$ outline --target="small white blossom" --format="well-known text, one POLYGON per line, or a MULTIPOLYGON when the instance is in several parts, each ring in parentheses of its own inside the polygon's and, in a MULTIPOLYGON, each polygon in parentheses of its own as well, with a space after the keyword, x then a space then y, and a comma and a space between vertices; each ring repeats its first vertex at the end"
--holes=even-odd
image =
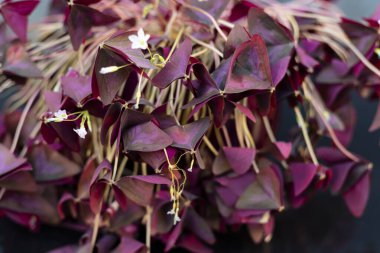
POLYGON ((175 213, 174 209, 173 209, 169 211, 168 210, 167 215, 174 215, 175 213))
POLYGON ((148 48, 148 44, 147 41, 149 40, 150 36, 149 34, 145 34, 142 28, 141 27, 138 31, 137 35, 131 35, 127 38, 132 42, 131 48, 134 49, 142 49, 144 50, 148 48))
POLYGON ((86 129, 83 127, 82 127, 78 129, 73 129, 79 136, 79 137, 84 139, 87 133, 86 129))
POLYGON ((179 222, 181 221, 180 216, 179 218, 178 213, 176 213, 174 217, 174 225, 175 225, 179 222))
POLYGON ((59 110, 53 114, 53 117, 49 118, 47 118, 45 122, 62 122, 62 121, 67 119, 68 117, 67 112, 66 114, 66 110, 59 110))
POLYGON ((110 66, 108 67, 102 67, 99 72, 101 74, 106 74, 114 72, 120 69, 119 68, 118 66, 110 66))

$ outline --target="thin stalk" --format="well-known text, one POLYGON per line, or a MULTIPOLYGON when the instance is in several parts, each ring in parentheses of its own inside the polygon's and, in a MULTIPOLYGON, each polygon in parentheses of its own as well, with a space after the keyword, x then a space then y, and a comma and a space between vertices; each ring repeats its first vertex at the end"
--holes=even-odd
POLYGON ((296 106, 294 109, 296 116, 297 121, 302 131, 306 145, 313 163, 316 165, 319 165, 317 158, 312 145, 307 129, 304 119, 298 107, 296 106))
POLYGON ((146 235, 145 242, 147 249, 147 253, 150 253, 151 249, 151 224, 152 218, 151 220, 152 212, 152 207, 148 205, 147 207, 146 205, 146 235))
POLYGON ((227 41, 227 37, 221 29, 218 23, 212 16, 212 15, 202 9, 192 5, 188 4, 187 3, 182 1, 181 4, 183 6, 189 9, 191 9, 200 13, 201 13, 207 17, 213 24, 218 32, 225 41, 227 41))
POLYGON ((17 126, 16 130, 12 143, 10 150, 13 153, 15 150, 17 146, 18 141, 21 133, 22 128, 24 124, 29 111, 35 99, 38 96, 40 89, 39 87, 35 92, 29 99, 23 111, 17 126))
POLYGON ((218 151, 216 149, 210 141, 205 135, 203 138, 203 140, 206 145, 215 156, 219 155, 218 154, 218 151))
POLYGON ((204 47, 209 49, 214 52, 221 57, 223 57, 223 53, 216 48, 200 40, 199 40, 191 35, 190 34, 186 34, 187 38, 188 37, 194 42, 204 47))
POLYGON ((170 60, 170 58, 174 52, 181 38, 184 31, 184 27, 181 27, 181 28, 175 40, 167 57, 165 60, 165 63, 170 60))

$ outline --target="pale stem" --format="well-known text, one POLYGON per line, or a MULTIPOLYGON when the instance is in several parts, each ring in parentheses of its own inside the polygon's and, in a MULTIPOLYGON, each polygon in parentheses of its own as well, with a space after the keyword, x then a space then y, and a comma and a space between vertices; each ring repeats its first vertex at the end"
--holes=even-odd
POLYGON ((175 40, 167 57, 165 60, 165 63, 170 60, 170 58, 174 52, 181 38, 184 31, 184 27, 182 27, 177 35, 176 39, 175 40))
POLYGON ((21 133, 22 128, 24 124, 29 111, 35 99, 39 93, 40 89, 38 88, 35 92, 29 99, 23 111, 17 126, 16 130, 12 143, 10 150, 13 153, 15 150, 17 146, 18 141, 21 133))
MULTIPOLYGON (((344 147, 337 137, 334 130, 330 125, 326 119, 324 115, 324 111, 316 101, 314 101, 313 97, 310 93, 306 85, 306 82, 312 85, 312 84, 309 78, 308 77, 305 81, 304 85, 303 85, 306 98, 310 101, 316 111, 321 119, 330 135, 330 136, 334 143, 341 152, 347 157, 356 162, 359 162, 360 160, 359 158, 344 147)), ((314 89, 313 92, 317 92, 314 89)))
POLYGON ((95 217, 94 222, 92 234, 91 238, 91 242, 90 246, 91 250, 90 252, 93 252, 94 250, 95 245, 98 232, 100 223, 100 212, 98 212, 95 217))
POLYGON ((210 141, 205 135, 203 138, 203 140, 204 142, 213 154, 216 156, 218 155, 218 152, 210 141))
POLYGON ((146 236, 145 240, 147 249, 147 253, 150 253, 151 249, 151 225, 152 207, 148 205, 147 207, 146 205, 146 236))
POLYGON ((223 53, 216 48, 200 40, 199 40, 191 35, 190 34, 186 34, 187 38, 188 37, 194 42, 204 47, 209 49, 214 52, 221 57, 223 57, 223 53))
POLYGON ((296 106, 294 109, 296 116, 297 121, 302 131, 306 145, 313 163, 316 165, 319 165, 317 158, 312 145, 305 122, 301 113, 298 107, 296 106))
POLYGON ((216 20, 212 17, 212 15, 202 9, 192 5, 188 4, 185 2, 181 2, 182 6, 187 7, 185 8, 191 9, 200 13, 204 14, 213 24, 218 32, 225 41, 227 41, 227 37, 221 29, 219 25, 216 20))

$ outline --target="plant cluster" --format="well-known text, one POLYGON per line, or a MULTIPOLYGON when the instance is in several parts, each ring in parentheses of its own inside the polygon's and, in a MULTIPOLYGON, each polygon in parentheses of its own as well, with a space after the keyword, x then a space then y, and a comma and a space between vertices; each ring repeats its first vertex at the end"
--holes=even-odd
MULTIPOLYGON (((279 4, 273 1, 191 0, 166 0, 144 1, 118 0, 53 0, 48 14, 41 23, 31 25, 27 34, 28 17, 38 5, 38 0, 5 0, 0 5, 0 10, 4 21, 0 28, 1 61, 0 92, 0 214, 35 231, 41 223, 65 227, 84 232, 78 245, 70 245, 53 252, 150 252, 152 242, 161 241, 167 251, 177 247, 196 253, 211 252, 216 239, 215 234, 245 227, 255 243, 271 241, 276 216, 287 209, 300 207, 318 192, 328 190, 341 196, 354 216, 361 216, 368 200, 372 163, 347 149, 353 134, 357 115, 350 96, 355 92, 368 99, 377 99, 380 94, 379 45, 380 11, 362 22, 346 19, 331 1, 320 0, 279 4), (278 122, 285 109, 290 112, 288 136, 285 140, 278 139, 278 122)), ((370 130, 380 129, 380 115, 378 111, 370 130)))

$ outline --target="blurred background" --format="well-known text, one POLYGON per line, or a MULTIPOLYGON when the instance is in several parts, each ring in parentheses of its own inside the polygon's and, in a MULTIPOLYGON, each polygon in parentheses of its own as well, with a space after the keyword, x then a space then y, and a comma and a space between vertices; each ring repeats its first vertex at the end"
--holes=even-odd
MULTIPOLYGON (((368 129, 375 114, 377 106, 377 101, 365 101, 353 93, 353 100, 358 113, 358 119, 354 139, 350 147, 353 152, 358 153, 374 163, 372 178, 371 192, 366 211, 361 219, 356 219, 350 215, 344 204, 343 199, 331 196, 328 192, 319 194, 308 203, 298 210, 287 210, 277 216, 275 232, 271 243, 262 245, 254 245, 246 231, 232 232, 227 234, 219 235, 218 243, 215 247, 215 252, 227 253, 232 252, 298 253, 365 253, 380 252, 380 159, 379 132, 369 133, 368 129)), ((30 253, 45 252, 64 245, 77 243, 82 234, 61 228, 43 226, 39 233, 32 233, 27 229, 13 223, 6 219, 0 219, 0 253, 26 252, 30 253)), ((341 0, 336 2, 347 16, 357 20, 371 15, 380 4, 379 0, 341 0)), ((32 16, 32 22, 36 22, 44 17, 51 0, 42 0, 39 6, 32 16)), ((287 125, 294 122, 287 122, 287 112, 283 113, 280 135, 285 136, 287 132, 287 125)), ((159 252, 160 245, 158 245, 152 253, 159 252)))

